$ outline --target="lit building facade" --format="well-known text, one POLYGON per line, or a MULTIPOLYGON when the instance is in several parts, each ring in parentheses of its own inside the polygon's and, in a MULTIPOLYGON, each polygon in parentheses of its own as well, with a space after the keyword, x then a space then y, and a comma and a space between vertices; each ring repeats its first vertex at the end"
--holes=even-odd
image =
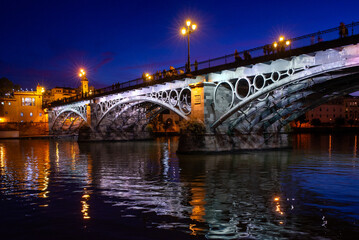
POLYGON ((42 108, 44 88, 38 84, 36 91, 19 91, 15 92, 10 96, 0 99, 0 121, 3 122, 47 122, 47 116, 42 108))
POLYGON ((78 95, 92 95, 95 90, 93 86, 88 87, 88 81, 86 77, 83 77, 79 88, 57 87, 53 88, 49 90, 45 90, 42 86, 38 85, 35 91, 17 91, 4 97, 0 98, 0 123, 42 122, 48 122, 47 115, 43 109, 43 105, 44 106, 51 102, 68 98, 74 97, 78 95))

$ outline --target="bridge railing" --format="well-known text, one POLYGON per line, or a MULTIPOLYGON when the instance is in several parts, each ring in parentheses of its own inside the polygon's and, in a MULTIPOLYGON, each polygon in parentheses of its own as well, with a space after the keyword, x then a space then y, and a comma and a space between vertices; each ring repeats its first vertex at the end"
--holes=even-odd
MULTIPOLYGON (((290 45, 285 47, 285 50, 299 48, 320 43, 325 41, 329 41, 334 40, 340 38, 339 31, 339 25, 338 27, 316 32, 298 37, 294 38, 284 39, 290 41, 290 45)), ((231 54, 216 58, 207 60, 206 61, 198 62, 198 70, 235 62, 235 54, 236 53, 231 54)), ((259 57, 265 55, 264 50, 265 46, 272 48, 274 43, 268 43, 268 44, 258 47, 238 52, 238 55, 244 60, 244 53, 247 52, 250 54, 251 58, 259 57)), ((348 31, 348 36, 356 35, 359 34, 359 22, 353 22, 350 24, 345 25, 348 31)), ((191 69, 195 71, 195 65, 191 63, 191 69)), ((182 67, 178 69, 185 69, 182 67)))
MULTIPOLYGON (((286 46, 284 50, 295 49, 312 45, 319 44, 322 42, 334 40, 340 38, 340 34, 339 33, 340 27, 338 27, 316 32, 298 37, 295 38, 285 39, 290 41, 289 46, 286 46)), ((148 81, 141 78, 138 78, 133 80, 121 83, 114 84, 105 88, 97 89, 89 95, 83 96, 79 95, 74 97, 63 99, 59 101, 53 102, 53 104, 57 104, 68 103, 80 100, 81 99, 87 99, 128 88, 137 86, 145 83, 148 81)), ((235 53, 227 55, 199 62, 198 61, 197 70, 202 70, 205 69, 235 62, 235 53)), ((266 45, 242 51, 237 52, 241 59, 245 61, 245 52, 249 53, 250 57, 253 58, 260 57, 265 55, 264 49, 267 45, 271 49, 271 53, 267 53, 267 55, 279 50, 273 48, 273 43, 268 43, 266 45)), ((348 36, 359 35, 359 22, 354 22, 345 25, 348 31, 348 36)), ((177 73, 173 74, 168 77, 162 77, 161 79, 173 80, 173 76, 184 75, 185 70, 185 66, 182 66, 175 69, 177 73)), ((196 70, 195 64, 193 62, 191 65, 191 71, 196 70)), ((153 75, 155 80, 157 80, 155 76, 153 75)))

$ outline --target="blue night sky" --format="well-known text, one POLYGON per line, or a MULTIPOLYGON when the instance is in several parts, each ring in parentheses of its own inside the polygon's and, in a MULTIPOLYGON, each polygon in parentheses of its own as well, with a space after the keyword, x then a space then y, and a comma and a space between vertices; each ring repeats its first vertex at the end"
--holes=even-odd
POLYGON ((78 87, 80 83, 77 74, 79 68, 84 67, 87 71, 90 84, 98 88, 110 85, 117 82, 123 82, 140 77, 143 72, 152 72, 173 66, 178 67, 184 65, 187 57, 187 42, 179 33, 187 17, 193 19, 198 25, 198 31, 191 35, 191 58, 200 61, 233 53, 235 49, 242 50, 263 45, 271 42, 281 34, 294 37, 338 26, 340 22, 349 23, 359 20, 359 1, 309 1, 305 0, 299 1, 213 1, 209 0, 203 1, 188 0, 174 1, 112 1, 108 0, 96 1, 31 1, 1 0, 0 5, 0 27, 1 31, 0 46, 0 77, 5 77, 25 88, 35 88, 38 82, 48 88, 57 86, 78 87))

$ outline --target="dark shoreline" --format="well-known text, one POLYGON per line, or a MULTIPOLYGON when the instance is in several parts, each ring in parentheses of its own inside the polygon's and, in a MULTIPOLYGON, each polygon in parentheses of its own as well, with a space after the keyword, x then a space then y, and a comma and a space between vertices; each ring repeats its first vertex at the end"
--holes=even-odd
POLYGON ((359 127, 338 127, 328 126, 325 126, 321 127, 303 128, 292 128, 292 133, 359 133, 359 127))

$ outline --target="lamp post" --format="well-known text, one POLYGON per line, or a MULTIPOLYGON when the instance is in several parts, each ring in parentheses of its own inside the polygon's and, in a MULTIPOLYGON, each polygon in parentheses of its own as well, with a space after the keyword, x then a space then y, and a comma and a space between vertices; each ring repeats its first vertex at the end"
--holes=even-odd
MULTIPOLYGON (((284 36, 280 36, 278 40, 279 40, 278 42, 274 42, 273 45, 274 49, 277 49, 277 52, 284 51, 286 47, 290 47, 291 45, 291 41, 289 40, 285 40, 285 37, 284 36)), ((274 51, 273 52, 274 54, 274 51)))
POLYGON ((192 24, 190 20, 187 20, 186 23, 187 28, 185 27, 184 26, 181 30, 182 35, 186 36, 187 34, 188 50, 187 70, 187 72, 190 72, 191 68, 190 67, 190 34, 191 34, 197 29, 197 25, 193 23, 192 24))

